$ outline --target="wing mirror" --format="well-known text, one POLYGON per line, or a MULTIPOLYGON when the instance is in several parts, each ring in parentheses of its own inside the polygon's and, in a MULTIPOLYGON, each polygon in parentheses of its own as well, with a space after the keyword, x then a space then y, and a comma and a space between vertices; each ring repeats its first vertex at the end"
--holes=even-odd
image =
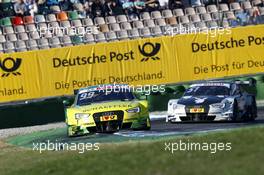
POLYGON ((147 100, 147 95, 143 94, 141 96, 140 94, 139 100, 147 100))
POLYGON ((63 105, 66 107, 70 107, 73 103, 74 102, 70 99, 65 99, 67 100, 63 100, 63 105))
POLYGON ((135 95, 137 99, 142 100, 147 100, 147 95, 144 93, 134 93, 134 95, 135 95))

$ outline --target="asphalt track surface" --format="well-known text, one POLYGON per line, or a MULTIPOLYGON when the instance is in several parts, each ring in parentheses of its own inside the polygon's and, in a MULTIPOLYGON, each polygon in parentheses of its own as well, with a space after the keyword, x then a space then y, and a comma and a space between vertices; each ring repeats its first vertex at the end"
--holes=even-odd
POLYGON ((195 122, 189 123, 176 123, 170 124, 172 123, 166 123, 166 122, 162 120, 152 121, 152 131, 161 132, 169 132, 173 131, 182 132, 189 132, 202 131, 206 131, 222 129, 228 129, 242 127, 260 124, 264 124, 264 117, 262 116, 260 117, 258 117, 255 121, 245 122, 205 122, 193 123, 195 122))
POLYGON ((264 124, 264 107, 260 107, 262 108, 258 108, 258 116, 255 121, 245 122, 242 121, 238 122, 195 122, 187 123, 189 122, 183 123, 169 123, 164 121, 166 120, 162 120, 152 121, 152 131, 163 132, 175 131, 180 132, 188 132, 203 131, 207 131, 221 129, 226 129, 242 127, 249 126, 253 125, 264 124))
MULTIPOLYGON (((206 133, 212 132, 225 131, 229 129, 239 128, 243 127, 260 125, 264 125, 264 117, 260 117, 254 121, 250 122, 225 122, 203 123, 173 123, 173 124, 165 122, 165 119, 152 121, 152 127, 150 131, 142 131, 122 130, 113 134, 109 134, 99 133, 91 135, 70 138, 66 136, 66 133, 62 133, 57 135, 56 140, 58 142, 70 143, 71 142, 85 142, 83 143, 92 142, 109 143, 126 141, 130 140, 134 140, 151 139, 160 138, 170 136, 181 136, 206 133)), ((49 141, 54 141, 54 138, 49 141)))
POLYGON ((152 126, 151 130, 149 131, 144 131, 140 133, 140 132, 137 134, 133 134, 132 131, 128 132, 122 131, 118 133, 116 133, 117 135, 137 137, 152 136, 179 135, 187 135, 197 133, 225 130, 250 126, 260 125, 264 125, 264 109, 260 110, 258 110, 258 117, 255 121, 243 122, 195 122, 187 123, 189 122, 183 123, 170 123, 165 121, 165 119, 160 120, 155 120, 151 122, 152 126))

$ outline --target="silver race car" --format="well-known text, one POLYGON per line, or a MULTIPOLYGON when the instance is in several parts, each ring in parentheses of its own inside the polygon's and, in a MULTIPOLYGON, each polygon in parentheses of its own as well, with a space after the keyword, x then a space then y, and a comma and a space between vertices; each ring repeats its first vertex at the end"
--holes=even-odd
POLYGON ((250 82, 242 82, 210 82, 194 84, 189 87, 185 92, 183 96, 179 99, 171 99, 168 103, 168 115, 166 120, 171 122, 204 121, 227 121, 250 120, 254 120, 257 116, 257 108, 256 104, 255 95, 249 93, 245 91, 246 87, 250 86, 250 82))

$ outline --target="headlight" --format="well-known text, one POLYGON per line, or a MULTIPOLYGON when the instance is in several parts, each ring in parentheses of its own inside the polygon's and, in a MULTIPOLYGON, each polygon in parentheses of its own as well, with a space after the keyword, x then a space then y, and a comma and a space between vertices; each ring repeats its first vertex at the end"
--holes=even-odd
POLYGON ((232 107, 233 103, 233 101, 229 101, 228 100, 224 101, 224 103, 225 104, 223 108, 225 109, 223 110, 230 109, 232 107))
POLYGON ((83 118, 88 118, 89 116, 89 114, 83 113, 76 113, 75 115, 75 119, 78 120, 79 120, 83 118))
POLYGON ((136 107, 134 108, 128 109, 127 112, 130 113, 139 113, 140 111, 140 107, 136 107))
POLYGON ((214 103, 216 104, 212 104, 210 105, 214 108, 224 108, 225 107, 225 103, 214 103))
POLYGON ((184 105, 178 104, 173 104, 173 109, 176 110, 174 109, 179 109, 184 107, 184 105))
POLYGON ((211 105, 213 108, 217 108, 226 109, 231 107, 232 103, 231 101, 225 100, 220 103, 211 104, 211 105))
POLYGON ((173 109, 177 109, 178 105, 177 107, 177 104, 173 104, 173 109))

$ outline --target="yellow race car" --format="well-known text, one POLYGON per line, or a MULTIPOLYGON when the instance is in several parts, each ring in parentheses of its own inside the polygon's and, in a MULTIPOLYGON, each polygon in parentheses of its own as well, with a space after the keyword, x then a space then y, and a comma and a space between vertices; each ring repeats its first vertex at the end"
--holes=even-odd
POLYGON ((93 86, 85 88, 80 89, 74 94, 76 94, 74 102, 70 107, 66 107, 65 111, 66 117, 66 122, 68 129, 68 136, 84 135, 88 133, 103 132, 115 132, 125 128, 131 128, 135 130, 149 130, 151 127, 148 108, 148 102, 145 100, 141 100, 136 97, 128 85, 118 84, 120 85, 114 84, 116 85, 103 85, 93 86))

